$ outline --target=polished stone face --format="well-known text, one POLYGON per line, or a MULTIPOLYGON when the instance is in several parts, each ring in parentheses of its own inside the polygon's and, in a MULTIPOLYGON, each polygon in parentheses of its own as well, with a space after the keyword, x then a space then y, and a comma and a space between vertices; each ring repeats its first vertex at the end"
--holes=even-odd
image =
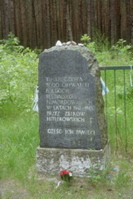
POLYGON ((105 137, 105 143, 106 141, 106 137, 107 136, 102 136, 107 132, 101 133, 101 129, 106 129, 100 125, 105 126, 104 118, 102 122, 99 116, 103 117, 103 104, 98 105, 104 101, 100 100, 101 98, 101 94, 99 91, 101 86, 97 71, 98 67, 92 54, 88 55, 88 61, 83 53, 78 50, 65 49, 60 46, 60 50, 53 48, 53 50, 47 51, 42 53, 40 57, 39 68, 39 108, 40 130, 40 147, 57 148, 80 149, 94 149, 98 150, 103 148, 103 138, 105 137))

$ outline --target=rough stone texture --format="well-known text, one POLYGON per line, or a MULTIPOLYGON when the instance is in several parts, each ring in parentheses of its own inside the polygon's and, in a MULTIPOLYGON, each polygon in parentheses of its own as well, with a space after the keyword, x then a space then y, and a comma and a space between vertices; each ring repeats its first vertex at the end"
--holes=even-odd
POLYGON ((59 175, 60 171, 64 169, 70 170, 73 174, 75 176, 83 177, 83 176, 87 177, 92 168, 95 170, 103 170, 106 166, 106 165, 109 160, 110 149, 108 143, 105 148, 102 150, 92 150, 72 149, 68 149, 46 148, 42 148, 38 147, 37 150, 37 169, 39 173, 46 174, 55 175, 59 175))
POLYGON ((100 74, 97 62, 92 52, 91 52, 85 47, 76 45, 72 45, 68 46, 64 45, 64 46, 53 47, 49 49, 44 51, 40 56, 39 69, 39 106, 40 128, 40 147, 60 148, 77 149, 90 149, 97 150, 104 149, 107 143, 107 132, 106 123, 104 115, 103 102, 100 79, 100 74))
POLYGON ((70 45, 70 41, 68 45, 56 46, 44 51, 40 56, 39 63, 39 107, 40 129, 40 146, 37 150, 37 169, 39 173, 46 174, 59 174, 60 170, 67 169, 72 171, 75 176, 86 176, 89 172, 91 167, 101 170, 105 168, 110 153, 107 136, 107 128, 105 119, 100 78, 100 71, 95 56, 86 48, 82 45, 70 45))

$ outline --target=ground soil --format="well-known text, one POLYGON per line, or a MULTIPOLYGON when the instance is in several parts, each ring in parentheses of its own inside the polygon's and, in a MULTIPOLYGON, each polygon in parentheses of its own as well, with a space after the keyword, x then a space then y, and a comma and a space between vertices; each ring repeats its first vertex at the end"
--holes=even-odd
MULTIPOLYGON (((27 188, 22 185, 21 182, 16 181, 18 180, 7 179, 4 179, 0 180, 0 199, 33 199, 36 197, 33 197, 29 191, 28 192, 27 188)), ((102 191, 104 192, 104 196, 102 197, 100 197, 100 199, 120 199, 118 198, 125 199, 133 199, 133 188, 130 187, 127 191, 127 189, 123 187, 122 192, 118 193, 116 189, 108 188, 101 190, 102 193, 102 191)), ((90 187, 88 188, 87 188, 89 192, 90 197, 86 199, 92 199, 99 198, 99 197, 94 197, 95 187, 90 187)), ((83 183, 75 183, 73 187, 76 191, 75 186, 79 189, 76 190, 82 189, 86 189, 86 185, 83 183)), ((38 194, 38 199, 40 198, 38 194)), ((43 183, 43 182, 44 181, 40 182, 43 183)), ((61 188, 62 187, 58 188, 61 189, 61 188)), ((100 193, 99 194, 100 196, 100 193)))
POLYGON ((28 199, 30 198, 30 194, 25 187, 23 187, 21 183, 16 180, 8 179, 3 179, 1 180, 0 181, 0 199, 28 199))

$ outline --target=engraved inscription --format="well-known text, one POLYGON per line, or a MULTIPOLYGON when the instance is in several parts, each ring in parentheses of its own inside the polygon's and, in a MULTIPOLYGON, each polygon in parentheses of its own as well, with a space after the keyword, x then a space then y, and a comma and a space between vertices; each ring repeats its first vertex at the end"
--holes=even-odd
MULTIPOLYGON (((90 84, 85 82, 84 82, 82 77, 46 77, 46 117, 47 115, 46 120, 48 122, 62 122, 85 123, 86 121, 86 115, 87 111, 89 112, 93 112, 94 110, 94 106, 91 100, 85 99, 84 98, 82 102, 79 97, 79 100, 76 95, 71 92, 73 88, 89 88, 90 84)), ((83 135, 91 135, 95 136, 95 132, 94 130, 90 130, 86 131, 81 129, 76 130, 68 129, 62 130, 64 129, 48 129, 47 133, 50 134, 56 135, 64 133, 65 134, 70 135, 74 134, 83 135)), ((87 117, 89 124, 89 128, 91 128, 92 127, 93 119, 92 117, 88 118, 87 117)))
POLYGON ((73 135, 71 134, 82 135, 86 135, 95 136, 96 133, 95 130, 84 130, 82 129, 78 130, 80 129, 75 130, 71 129, 47 129, 47 133, 50 134, 55 135, 60 134, 71 135, 69 134, 73 135))
POLYGON ((40 55, 39 64, 39 103, 40 135, 40 146, 45 147, 77 149, 81 148, 84 149, 99 149, 102 147, 101 138, 101 126, 102 114, 100 113, 101 107, 100 103, 102 102, 101 98, 97 98, 100 96, 100 87, 99 74, 97 63, 89 51, 86 52, 86 48, 80 48, 78 52, 74 46, 74 49, 62 49, 60 48, 50 49, 45 51, 40 55), (86 59, 86 53, 88 56, 86 59), (99 120, 99 115, 101 117, 99 120))

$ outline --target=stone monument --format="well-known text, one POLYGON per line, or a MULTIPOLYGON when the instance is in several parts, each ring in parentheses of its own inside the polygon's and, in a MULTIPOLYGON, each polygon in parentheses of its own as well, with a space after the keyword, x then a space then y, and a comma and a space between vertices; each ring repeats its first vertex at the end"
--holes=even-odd
POLYGON ((82 45, 73 45, 73 42, 68 44, 64 44, 60 46, 55 46, 46 50, 40 55, 39 64, 39 117, 40 125, 39 129, 40 133, 40 145, 37 149, 37 168, 38 172, 46 174, 59 174, 60 170, 66 169, 72 171, 75 176, 85 176, 89 173, 89 169, 92 168, 101 170, 105 167, 109 157, 109 147, 107 135, 107 127, 104 114, 104 104, 102 96, 100 77, 100 73, 97 61, 95 57, 91 51, 82 45))

